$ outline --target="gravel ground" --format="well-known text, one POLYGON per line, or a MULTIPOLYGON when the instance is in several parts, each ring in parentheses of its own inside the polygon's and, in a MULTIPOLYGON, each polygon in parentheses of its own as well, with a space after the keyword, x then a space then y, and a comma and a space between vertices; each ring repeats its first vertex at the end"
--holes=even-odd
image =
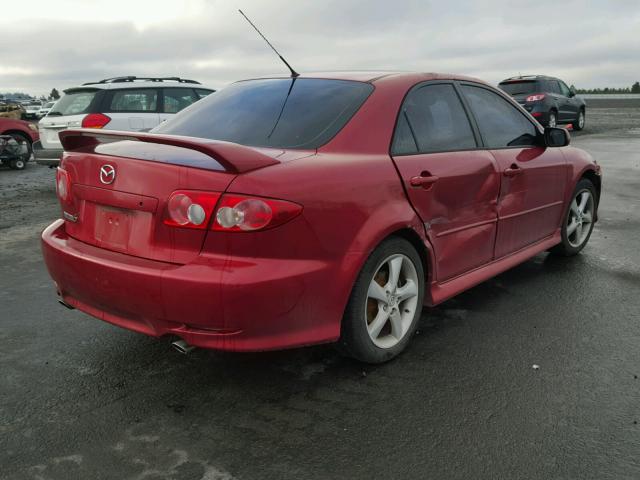
POLYGON ((386 366, 366 367, 337 355, 329 346, 261 354, 227 354, 199 350, 186 357, 170 351, 169 341, 146 338, 60 307, 40 257, 38 233, 59 214, 54 189, 54 170, 32 165, 23 173, 0 168, 0 251, 2 312, 0 326, 0 478, 5 479, 348 479, 640 479, 640 272, 640 194, 640 108, 590 104, 587 129, 574 135, 573 144, 591 152, 603 166, 605 182, 599 220, 587 250, 573 260, 541 255, 433 309, 425 309, 419 331, 407 353, 386 366))

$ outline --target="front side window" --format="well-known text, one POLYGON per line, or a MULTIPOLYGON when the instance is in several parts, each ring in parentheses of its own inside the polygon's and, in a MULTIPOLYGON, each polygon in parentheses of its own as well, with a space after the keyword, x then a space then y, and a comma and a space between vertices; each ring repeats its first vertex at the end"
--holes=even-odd
POLYGON ((113 91, 109 108, 109 111, 116 112, 120 111, 125 112, 155 112, 157 108, 157 89, 122 89, 113 91))
POLYGON ((570 95, 570 90, 564 82, 560 81, 557 83, 559 83, 561 94, 566 97, 569 97, 570 95))
POLYGON ((403 104, 400 112, 393 143, 392 150, 393 154, 403 154, 474 149, 477 146, 470 123, 459 98, 452 84, 436 84, 423 86, 409 93, 403 104))
POLYGON ((163 113, 176 113, 180 111, 195 102, 197 99, 193 94, 192 90, 187 88, 165 88, 163 91, 164 104, 163 113))
POLYGON ((468 85, 463 85, 462 89, 475 117, 486 147, 491 148, 498 148, 535 145, 537 141, 537 129, 519 110, 498 94, 485 88, 468 85))

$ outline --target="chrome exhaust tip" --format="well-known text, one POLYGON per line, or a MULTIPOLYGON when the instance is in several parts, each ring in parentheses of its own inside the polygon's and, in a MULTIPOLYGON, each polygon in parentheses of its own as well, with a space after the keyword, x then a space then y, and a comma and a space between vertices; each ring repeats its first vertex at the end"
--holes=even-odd
POLYGON ((186 342, 184 340, 180 339, 175 341, 171 343, 171 346, 177 351, 182 354, 188 354, 195 349, 197 348, 191 345, 190 345, 186 342))

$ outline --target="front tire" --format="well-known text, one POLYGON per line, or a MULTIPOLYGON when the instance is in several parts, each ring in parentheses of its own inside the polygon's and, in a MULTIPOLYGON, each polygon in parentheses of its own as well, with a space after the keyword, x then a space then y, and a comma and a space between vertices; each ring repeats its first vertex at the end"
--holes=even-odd
POLYGON ((597 211, 597 195, 595 187, 591 181, 583 178, 578 182, 563 222, 561 233, 562 239, 561 243, 550 250, 552 253, 564 256, 572 256, 578 254, 586 245, 592 233, 597 211))
POLYGON ((9 162, 9 165, 11 169, 18 170, 22 170, 26 168, 26 160, 20 158, 18 159, 14 159, 9 162))
POLYGON ((343 318, 340 344, 345 353, 363 362, 377 364, 391 360, 405 349, 416 329, 421 314, 424 295, 425 281, 424 269, 420 256, 410 242, 400 237, 391 237, 380 244, 372 253, 363 267, 355 283, 343 318))

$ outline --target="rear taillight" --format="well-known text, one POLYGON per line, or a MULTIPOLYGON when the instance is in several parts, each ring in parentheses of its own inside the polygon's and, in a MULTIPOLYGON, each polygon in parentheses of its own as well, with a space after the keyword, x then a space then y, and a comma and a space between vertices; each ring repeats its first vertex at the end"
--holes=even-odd
POLYGON ((272 228, 287 222, 302 212, 302 206, 291 202, 281 200, 230 194, 224 194, 218 206, 211 229, 218 231, 243 232, 262 230, 272 228))
POLYGON ((70 177, 67 171, 59 167, 58 167, 56 171, 56 191, 59 198, 63 203, 68 203, 71 197, 71 182, 70 177))
POLYGON ((95 128, 99 129, 104 127, 110 122, 111 118, 108 116, 101 113, 92 113, 85 116, 82 121, 81 126, 83 128, 95 128))
POLYGON ((532 94, 534 95, 527 96, 525 100, 527 102, 534 102, 543 100, 545 98, 545 94, 532 94))
POLYGON ((220 197, 220 193, 214 192, 182 191, 177 191, 172 193, 167 203, 167 210, 164 223, 171 226, 201 229, 206 229, 216 204, 220 197))
POLYGON ((234 232, 244 232, 262 230, 272 228, 283 224, 297 216, 302 210, 302 206, 291 202, 273 199, 232 194, 222 194, 215 192, 185 191, 174 191, 168 200, 164 223, 168 226, 204 229, 209 225, 212 230, 234 232))

